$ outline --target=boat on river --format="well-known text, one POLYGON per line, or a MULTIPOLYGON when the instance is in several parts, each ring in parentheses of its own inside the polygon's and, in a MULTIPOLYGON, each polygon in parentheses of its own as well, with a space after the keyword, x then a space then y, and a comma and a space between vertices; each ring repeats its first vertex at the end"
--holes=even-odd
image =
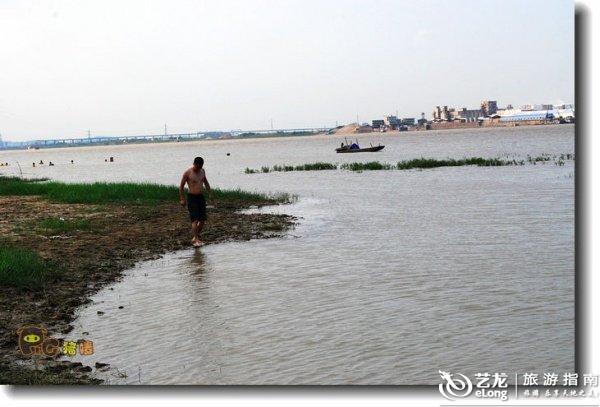
POLYGON ((376 152, 382 150, 385 146, 381 144, 377 146, 370 145, 372 146, 365 148, 361 148, 358 143, 358 141, 351 143, 346 142, 346 144, 342 143, 341 147, 335 149, 337 153, 348 153, 371 152, 376 152))

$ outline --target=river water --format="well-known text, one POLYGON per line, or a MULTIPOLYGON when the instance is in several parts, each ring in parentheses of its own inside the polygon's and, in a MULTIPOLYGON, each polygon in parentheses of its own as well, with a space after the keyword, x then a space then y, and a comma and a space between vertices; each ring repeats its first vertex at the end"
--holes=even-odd
POLYGON ((296 204, 263 209, 300 216, 299 225, 284 238, 215 245, 172 253, 159 260, 144 262, 126 272, 125 278, 96 294, 91 305, 79 309, 70 338, 86 338, 94 341, 95 354, 77 359, 89 365, 97 361, 112 364, 109 370, 97 373, 111 383, 174 384, 438 384, 438 369, 472 375, 478 372, 503 372, 514 378, 514 373, 555 371, 561 372, 574 370, 574 162, 500 167, 462 167, 425 170, 362 172, 332 171, 244 174, 244 169, 266 165, 379 160, 389 162, 420 157, 455 158, 474 156, 524 158, 528 155, 574 153, 574 126, 564 125, 359 136, 362 145, 385 143, 384 151, 374 154, 336 155, 333 151, 344 137, 319 136, 27 151, 0 153, 0 160, 12 163, 4 172, 18 172, 17 160, 25 176, 43 176, 66 181, 150 181, 174 185, 196 154, 205 157, 208 180, 216 187, 297 194, 296 204), (32 167, 31 162, 53 161, 55 166, 32 167), (103 161, 113 155, 115 163, 103 161))

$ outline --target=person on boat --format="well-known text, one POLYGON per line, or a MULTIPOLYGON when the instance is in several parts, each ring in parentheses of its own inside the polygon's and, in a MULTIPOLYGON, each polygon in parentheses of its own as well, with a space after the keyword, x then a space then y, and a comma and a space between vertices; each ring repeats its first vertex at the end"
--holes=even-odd
POLYGON ((212 191, 206 176, 206 172, 203 168, 204 161, 202 157, 196 157, 193 162, 193 166, 187 169, 182 176, 179 188, 179 195, 180 203, 183 207, 187 207, 190 216, 192 239, 192 246, 199 247, 203 244, 198 237, 203 228, 207 218, 206 209, 206 202, 203 193, 203 184, 209 193, 209 198, 212 199, 212 191), (187 183, 188 188, 187 201, 184 196, 184 188, 187 183))
POLYGON ((358 149, 360 148, 358 144, 354 142, 353 142, 351 146, 351 149, 358 149))

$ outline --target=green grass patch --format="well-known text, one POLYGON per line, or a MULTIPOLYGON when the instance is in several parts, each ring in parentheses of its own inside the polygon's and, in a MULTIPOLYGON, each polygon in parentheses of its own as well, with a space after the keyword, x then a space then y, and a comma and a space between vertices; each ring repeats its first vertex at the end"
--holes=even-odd
POLYGON ((535 165, 538 162, 545 162, 550 161, 552 157, 548 154, 542 154, 542 155, 534 157, 533 157, 529 155, 527 157, 527 161, 535 165))
POLYGON ((278 172, 285 172, 294 171, 294 166, 290 165, 274 165, 270 170, 264 171, 264 168, 266 167, 261 167, 263 168, 263 172, 271 172, 269 171, 278 172))
POLYGON ((481 166, 497 166, 514 165, 519 164, 515 161, 508 161, 495 158, 487 159, 479 157, 470 157, 472 158, 458 159, 432 159, 422 158, 397 162, 396 168, 400 170, 414 169, 416 168, 423 169, 443 167, 464 166, 474 165, 481 166))
MULTIPOLYGON (((493 158, 471 157, 460 159, 444 159, 422 158, 400 161, 396 164, 383 163, 376 161, 361 163, 363 162, 344 163, 340 165, 333 163, 318 162, 299 165, 294 166, 290 165, 275 165, 272 167, 263 167, 259 170, 248 168, 244 169, 246 174, 277 172, 302 171, 335 170, 340 169, 358 172, 372 170, 392 170, 425 169, 443 167, 466 166, 472 165, 481 166, 495 166, 518 165, 524 165, 526 161, 508 160, 493 158)), ((535 160, 541 160, 541 157, 534 159, 530 159, 529 162, 535 163, 535 160)), ((547 161, 545 157, 543 161, 547 161)))
POLYGON ((309 163, 298 165, 275 165, 271 167, 263 166, 259 169, 252 169, 247 167, 244 172, 247 174, 263 173, 278 172, 305 171, 333 170, 338 169, 338 165, 334 163, 318 162, 313 163, 309 163))
POLYGON ((286 199, 277 196, 273 197, 266 194, 250 192, 239 189, 221 190, 223 189, 212 188, 213 195, 216 200, 236 200, 253 202, 276 201, 281 201, 286 199))
POLYGON ((13 247, 8 245, 2 245, 0 248, 0 285, 5 286, 14 286, 20 288, 27 288, 34 289, 42 287, 45 283, 56 275, 56 269, 43 260, 32 250, 13 247))
POLYGON ((328 163, 322 162, 317 162, 313 163, 309 163, 295 166, 294 169, 296 171, 306 171, 327 170, 335 170, 338 168, 337 164, 328 163))
POLYGON ((371 162, 363 163, 353 162, 355 163, 348 163, 342 164, 340 168, 352 171, 378 170, 387 170, 394 169, 393 165, 386 163, 382 163, 375 161, 371 162))
MULTIPOLYGON (((59 182, 50 182, 35 180, 27 180, 11 177, 0 177, 0 196, 43 196, 57 202, 80 204, 136 203, 143 204, 151 204, 166 201, 178 201, 178 187, 170 186, 147 183, 76 183, 70 184, 59 182)), ((234 199, 254 202, 272 200, 268 195, 243 191, 239 189, 231 190, 223 190, 215 188, 213 192, 215 199, 234 199)))
POLYGON ((66 219, 55 217, 42 219, 37 225, 37 228, 45 232, 50 233, 65 233, 80 230, 90 230, 91 226, 89 220, 80 218, 78 219, 66 219))

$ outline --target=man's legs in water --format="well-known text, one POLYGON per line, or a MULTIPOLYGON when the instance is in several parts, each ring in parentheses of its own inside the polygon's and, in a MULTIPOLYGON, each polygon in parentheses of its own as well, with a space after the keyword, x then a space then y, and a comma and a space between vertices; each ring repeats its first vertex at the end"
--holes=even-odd
POLYGON ((199 241, 198 236, 199 231, 198 229, 198 225, 199 221, 192 221, 191 227, 192 235, 192 244, 194 244, 198 242, 199 241))

